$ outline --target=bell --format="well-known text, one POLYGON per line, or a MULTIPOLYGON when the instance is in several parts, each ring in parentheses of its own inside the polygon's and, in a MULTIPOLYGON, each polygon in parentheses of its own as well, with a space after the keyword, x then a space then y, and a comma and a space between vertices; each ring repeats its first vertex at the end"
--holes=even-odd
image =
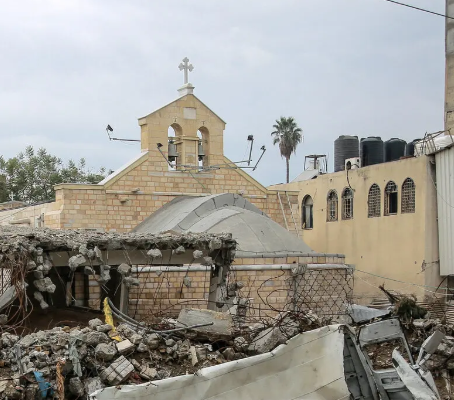
POLYGON ((168 160, 171 162, 175 161, 178 156, 176 145, 172 142, 174 141, 169 141, 168 146, 168 160))
POLYGON ((199 161, 202 161, 205 155, 204 149, 201 141, 199 141, 198 148, 198 157, 199 161))

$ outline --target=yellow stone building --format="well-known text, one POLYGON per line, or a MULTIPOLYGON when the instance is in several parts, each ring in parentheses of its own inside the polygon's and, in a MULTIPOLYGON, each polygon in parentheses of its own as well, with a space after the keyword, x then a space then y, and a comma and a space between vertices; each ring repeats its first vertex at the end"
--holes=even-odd
POLYGON ((270 190, 281 190, 298 191, 299 217, 303 240, 316 252, 341 253, 346 254, 346 263, 355 266, 355 301, 361 304, 369 304, 378 298, 383 298, 383 294, 377 287, 383 283, 387 289, 410 294, 415 294, 421 299, 435 291, 441 281, 438 248, 437 197, 434 156, 424 155, 359 168, 320 175, 312 179, 280 185, 270 186, 270 190))

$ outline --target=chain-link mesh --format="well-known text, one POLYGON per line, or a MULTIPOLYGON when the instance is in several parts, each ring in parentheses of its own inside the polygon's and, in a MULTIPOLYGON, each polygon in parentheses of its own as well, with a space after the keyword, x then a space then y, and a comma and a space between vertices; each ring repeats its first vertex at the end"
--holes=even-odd
POLYGON ((12 275, 12 271, 11 268, 3 267, 1 268, 0 269, 0 295, 4 293, 12 284, 11 279, 12 275))
POLYGON ((291 284, 293 287, 291 292, 293 309, 296 312, 306 313, 310 311, 321 317, 345 315, 347 307, 352 303, 353 291, 353 268, 322 268, 318 269, 312 268, 308 268, 304 265, 300 265, 295 271, 291 280, 291 284))

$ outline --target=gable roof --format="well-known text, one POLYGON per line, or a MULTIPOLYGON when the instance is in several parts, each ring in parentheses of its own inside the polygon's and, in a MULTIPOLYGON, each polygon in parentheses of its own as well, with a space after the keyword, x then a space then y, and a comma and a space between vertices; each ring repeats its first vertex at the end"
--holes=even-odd
POLYGON ((187 94, 187 95, 180 97, 177 99, 172 101, 161 107, 142 117, 138 118, 139 120, 147 117, 160 111, 176 102, 181 99, 188 96, 192 96, 202 105, 223 123, 226 124, 226 122, 217 114, 204 103, 196 96, 192 94, 187 94))

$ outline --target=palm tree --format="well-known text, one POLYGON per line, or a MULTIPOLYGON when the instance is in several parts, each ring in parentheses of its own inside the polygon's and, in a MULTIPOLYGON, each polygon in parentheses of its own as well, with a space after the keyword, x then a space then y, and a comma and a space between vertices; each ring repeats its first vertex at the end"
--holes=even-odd
POLYGON ((283 156, 286 160, 286 180, 289 184, 289 161, 292 154, 296 152, 296 148, 298 144, 302 142, 302 129, 299 128, 293 117, 282 117, 273 125, 274 131, 270 134, 274 136, 273 141, 273 145, 279 144, 280 153, 282 158, 283 156))

